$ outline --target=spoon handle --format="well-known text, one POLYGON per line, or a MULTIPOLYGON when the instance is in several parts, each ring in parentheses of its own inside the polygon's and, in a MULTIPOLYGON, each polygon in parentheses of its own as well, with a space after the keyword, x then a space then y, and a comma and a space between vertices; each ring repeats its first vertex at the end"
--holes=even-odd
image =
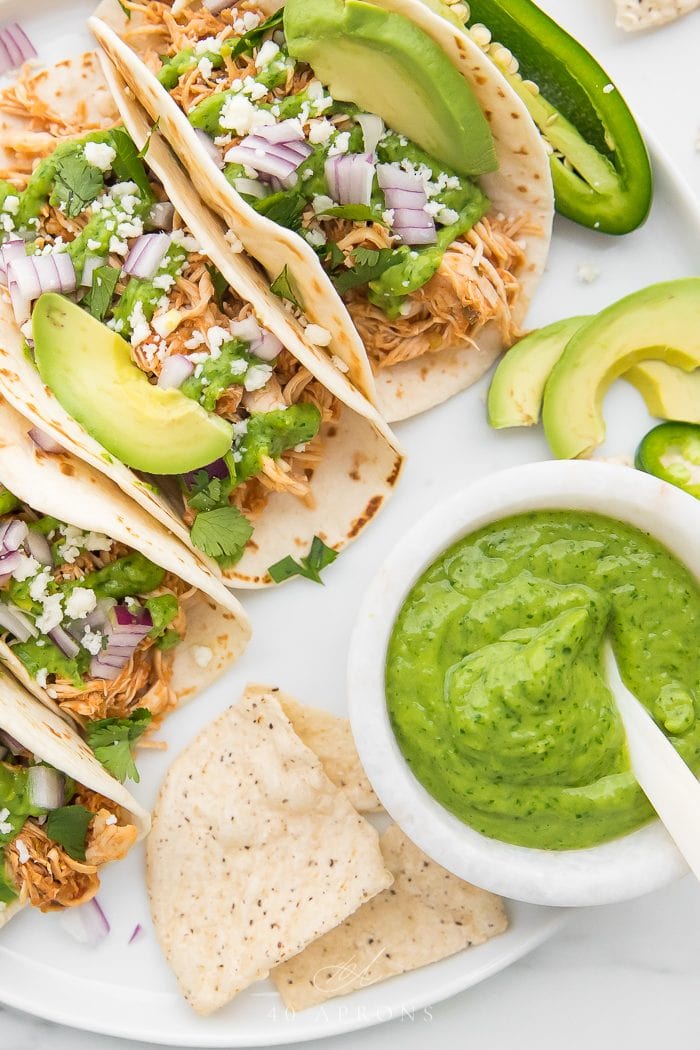
POLYGON ((656 725, 646 709, 627 688, 621 679, 612 647, 605 642, 605 660, 608 680, 625 728, 632 767, 635 777, 694 874, 700 881, 700 782, 664 734, 656 725))

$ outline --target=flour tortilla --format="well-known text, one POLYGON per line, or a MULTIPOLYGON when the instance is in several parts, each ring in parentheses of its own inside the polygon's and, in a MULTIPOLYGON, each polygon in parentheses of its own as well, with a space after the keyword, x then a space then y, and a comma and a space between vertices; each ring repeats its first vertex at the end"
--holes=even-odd
MULTIPOLYGON (((47 514, 87 532, 98 532, 137 551, 197 589, 199 593, 187 601, 187 631, 185 639, 173 650, 172 687, 179 703, 187 701, 209 685, 241 655, 251 635, 248 618, 235 596, 157 523, 108 480, 85 463, 66 453, 47 453, 37 448, 28 435, 29 423, 0 398, 0 484, 41 514, 47 514)), ((0 659, 35 697, 52 707, 50 697, 29 673, 8 644, 0 638, 0 659)))
MULTIPOLYGON (((394 489, 404 459, 397 441, 380 415, 321 353, 300 340, 279 302, 253 266, 237 266, 222 221, 205 209, 164 140, 156 132, 151 138, 146 160, 162 182, 173 204, 236 293, 254 306, 258 319, 337 397, 342 406, 340 421, 323 429, 324 458, 312 477, 310 505, 284 494, 272 494, 241 560, 222 574, 229 585, 246 588, 271 585, 268 567, 291 553, 297 556, 307 553, 316 534, 335 550, 343 549, 372 520, 394 489)), ((102 473, 158 521, 216 575, 222 575, 218 566, 193 546, 180 513, 166 497, 109 454, 73 420, 43 383, 33 364, 25 356, 23 338, 17 328, 7 294, 0 292, 0 390, 18 411, 51 434, 61 445, 102 473)), ((101 126, 112 124, 119 117, 94 54, 88 54, 44 72, 41 84, 54 83, 53 108, 70 117, 75 113, 75 84, 100 101, 90 119, 101 126)), ((127 128, 141 147, 149 135, 150 123, 109 65, 110 84, 118 98, 127 128)), ((17 152, 3 149, 3 128, 16 139, 18 131, 15 119, 0 124, 0 167, 10 167, 19 160, 17 152)))
POLYGON ((345 793, 330 782, 318 758, 299 740, 275 695, 255 688, 208 727, 179 755, 168 773, 157 802, 147 849, 147 878, 153 920, 162 949, 188 1002, 199 1013, 208 1015, 332 928, 393 881, 381 857, 377 832, 352 807, 345 793))
POLYGON ((700 6, 700 0, 615 0, 616 8, 616 25, 628 31, 632 31, 655 28, 680 18, 696 9, 700 6))
POLYGON ((394 886, 376 896, 334 929, 273 971, 271 975, 287 1009, 297 1011, 321 1004, 330 999, 438 961, 474 945, 482 943, 507 929, 507 917, 501 898, 460 880, 432 861, 394 824, 381 837, 380 846, 387 867, 394 876, 394 886))
MULTIPOLYGON (((308 317, 334 334, 331 352, 346 362, 351 378, 364 394, 372 396, 365 368, 360 369, 353 350, 358 336, 348 314, 311 247, 299 237, 258 214, 235 191, 206 152, 184 113, 119 33, 139 26, 139 15, 134 11, 129 22, 117 0, 103 0, 89 25, 126 82, 176 150, 202 200, 225 220, 249 255, 259 260, 272 280, 287 266, 304 295, 308 317)), ((442 47, 473 88, 493 131, 500 168, 479 181, 493 203, 493 212, 509 215, 525 212, 543 232, 527 239, 528 264, 521 277, 522 293, 513 319, 521 324, 547 258, 554 210, 554 198, 548 157, 541 137, 525 107, 495 67, 466 34, 416 0, 372 0, 378 6, 411 19, 442 47)), ((477 336, 477 347, 448 348, 378 372, 375 378, 378 405, 388 420, 404 419, 440 403, 475 382, 486 371, 503 349, 500 335, 492 323, 477 336)), ((265 5, 269 13, 281 5, 274 3, 265 5)), ((232 260, 239 266, 243 261, 240 254, 232 260)))
POLYGON ((338 787, 344 790, 353 807, 360 813, 379 812, 383 809, 365 773, 355 746, 349 720, 326 711, 302 704, 287 694, 273 687, 263 686, 248 686, 246 694, 249 698, 274 694, 301 741, 317 755, 328 778, 338 787))
MULTIPOLYGON (((46 762, 85 787, 102 795, 124 810, 138 830, 140 839, 146 836, 150 828, 150 816, 136 801, 125 788, 108 774, 73 728, 29 694, 5 672, 0 671, 0 728, 14 738, 40 761, 46 762)), ((0 908, 0 929, 23 907, 16 902, 4 909, 0 908)))

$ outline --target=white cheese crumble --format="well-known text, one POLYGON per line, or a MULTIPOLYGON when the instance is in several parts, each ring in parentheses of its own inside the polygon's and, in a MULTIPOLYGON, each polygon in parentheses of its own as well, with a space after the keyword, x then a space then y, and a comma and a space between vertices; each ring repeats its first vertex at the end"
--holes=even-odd
POLYGON ((131 345, 135 347, 146 340, 151 335, 151 328, 146 319, 141 301, 137 301, 129 317, 129 324, 132 330, 131 345))
POLYGON ((308 139, 311 144, 326 143, 335 131, 335 126, 326 118, 320 118, 311 121, 309 126, 308 139))
POLYGON ((198 70, 204 79, 208 79, 211 77, 213 70, 213 63, 208 57, 202 56, 198 63, 198 70))
POLYGON ((279 45, 272 40, 267 40, 261 46, 255 59, 256 68, 260 70, 268 66, 279 53, 280 50, 279 45))
POLYGON ((305 238, 308 243, 314 247, 319 247, 327 243, 327 239, 323 232, 319 229, 308 229, 305 234, 305 238))
POLYGON ((251 132, 254 128, 275 123, 274 117, 269 112, 256 108, 248 97, 242 94, 233 94, 222 107, 219 124, 224 128, 233 131, 238 135, 242 136, 251 132))
POLYGON ((156 275, 152 280, 152 283, 155 288, 167 292, 170 290, 175 283, 175 278, 166 273, 156 275))
POLYGON ((600 270, 596 267, 590 264, 581 263, 577 268, 577 278, 581 283, 590 284, 594 283, 600 275, 600 270))
POLYGON ((195 45, 195 54, 199 56, 208 53, 220 54, 221 49, 221 41, 215 37, 211 36, 198 41, 195 45))
POLYGON ((48 672, 48 668, 40 668, 35 675, 35 679, 37 683, 41 688, 45 689, 47 685, 48 672))
POLYGON ((9 809, 5 808, 0 810, 0 835, 9 835, 13 830, 13 826, 7 819, 10 815, 9 809))
POLYGON ((112 826, 117 824, 117 818, 114 814, 110 814, 105 821, 105 826, 112 826))
POLYGON ((98 631, 93 631, 86 625, 81 642, 82 646, 93 656, 98 655, 102 647, 102 633, 98 631))
POLYGON ((212 358, 216 359, 220 356, 222 345, 229 340, 230 334, 221 326, 215 325, 207 330, 206 337, 207 345, 209 346, 212 358))
POLYGON ((318 215, 326 211, 335 206, 335 203, 332 198, 326 195, 317 195, 312 198, 311 204, 315 214, 318 215))
POLYGON ((331 333, 324 328, 316 324, 311 323, 307 325, 304 331, 307 340, 314 345, 321 346, 327 346, 331 341, 331 333))
POLYGON ((26 864, 30 858, 30 853, 24 841, 20 838, 15 838, 14 845, 17 852, 19 862, 22 864, 26 864))
POLYGON ((194 649, 194 660, 198 667, 205 668, 209 666, 213 657, 213 652, 208 646, 196 646, 194 649))
POLYGON ((271 377, 272 373, 272 366, 265 364, 256 364, 248 368, 243 385, 246 391, 250 392, 263 388, 271 377))
POLYGON ((37 602, 42 602, 45 598, 47 594, 47 586, 51 579, 51 574, 49 569, 45 568, 34 577, 29 587, 29 594, 32 599, 37 602))
POLYGON ((45 634, 59 626, 63 617, 62 606, 62 594, 56 594, 45 597, 42 602, 43 608, 42 612, 37 618, 35 622, 38 630, 45 634))
POLYGON ((91 588, 83 587, 75 587, 70 593, 67 598, 65 607, 66 615, 71 619, 83 619, 96 608, 97 601, 95 593, 91 588))
POLYGON ((92 142, 87 142, 84 148, 84 156, 86 161, 93 166, 104 172, 110 171, 113 163, 116 157, 116 150, 106 143, 92 142))
POLYGON ((13 578, 17 581, 22 582, 31 577, 35 576, 39 570, 40 564, 37 560, 30 556, 20 554, 20 563, 12 574, 13 578))
POLYGON ((347 153, 349 145, 350 132, 347 131, 343 132, 339 132, 328 150, 328 156, 330 157, 347 153))
POLYGON ((3 206, 3 211, 8 213, 11 215, 16 215, 19 209, 20 204, 20 200, 19 196, 11 194, 6 197, 3 206))

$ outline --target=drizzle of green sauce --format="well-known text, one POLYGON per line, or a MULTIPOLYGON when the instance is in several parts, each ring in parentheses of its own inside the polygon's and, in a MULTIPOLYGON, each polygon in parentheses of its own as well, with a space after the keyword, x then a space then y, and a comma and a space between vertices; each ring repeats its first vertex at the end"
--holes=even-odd
POLYGON ((439 802, 481 833, 511 843, 544 849, 578 849, 609 841, 643 825, 653 812, 630 770, 623 727, 605 680, 601 659, 602 638, 610 636, 625 683, 651 713, 690 767, 700 773, 700 587, 687 569, 657 541, 630 526, 592 513, 541 511, 497 521, 460 541, 438 558, 411 590, 394 625, 387 656, 386 691, 389 712, 400 748, 417 778, 439 802))

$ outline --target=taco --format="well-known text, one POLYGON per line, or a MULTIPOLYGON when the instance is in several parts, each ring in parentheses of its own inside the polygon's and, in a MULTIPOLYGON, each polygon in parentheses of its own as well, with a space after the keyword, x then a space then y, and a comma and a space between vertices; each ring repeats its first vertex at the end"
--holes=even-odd
MULTIPOLYGON (((543 269, 550 240, 554 201, 547 153, 533 121, 501 74, 464 31, 416 0, 292 0, 269 16, 270 5, 252 0, 226 5, 190 0, 104 0, 90 24, 103 48, 173 146, 205 203, 222 215, 247 252, 262 263, 279 294, 298 291, 309 317, 320 304, 305 291, 319 282, 336 305, 341 329, 324 324, 333 335, 360 333, 374 372, 380 406, 389 420, 412 416, 475 382, 501 351, 517 339, 532 294, 543 269)), ((351 376, 363 390, 364 376, 351 370, 351 376)))
POLYGON ((68 449, 107 476, 232 584, 255 586, 272 582, 267 568, 290 554, 305 555, 316 536, 335 552, 360 532, 394 488, 402 458, 384 421, 341 372, 330 365, 325 351, 301 340, 286 311, 253 265, 236 260, 222 222, 205 209, 166 145, 110 69, 110 77, 136 145, 104 98, 111 98, 93 54, 39 73, 27 68, 0 97, 0 223, 5 229, 2 257, 9 296, 0 302, 0 386, 14 406, 68 449), (99 112, 88 112, 76 94, 100 99, 99 112), (137 152, 144 148, 149 167, 137 152))
POLYGON ((79 725, 118 779, 135 775, 129 747, 109 750, 114 740, 130 744, 173 709, 207 687, 241 654, 251 634, 248 619, 234 595, 161 527, 101 474, 51 444, 0 398, 0 660, 33 695, 79 725))
POLYGON ((84 904, 94 897, 100 885, 99 871, 106 864, 123 858, 134 844, 148 833, 151 819, 122 785, 109 776, 74 730, 65 721, 39 703, 6 673, 0 673, 0 928, 26 904, 45 912, 58 911, 84 904))

